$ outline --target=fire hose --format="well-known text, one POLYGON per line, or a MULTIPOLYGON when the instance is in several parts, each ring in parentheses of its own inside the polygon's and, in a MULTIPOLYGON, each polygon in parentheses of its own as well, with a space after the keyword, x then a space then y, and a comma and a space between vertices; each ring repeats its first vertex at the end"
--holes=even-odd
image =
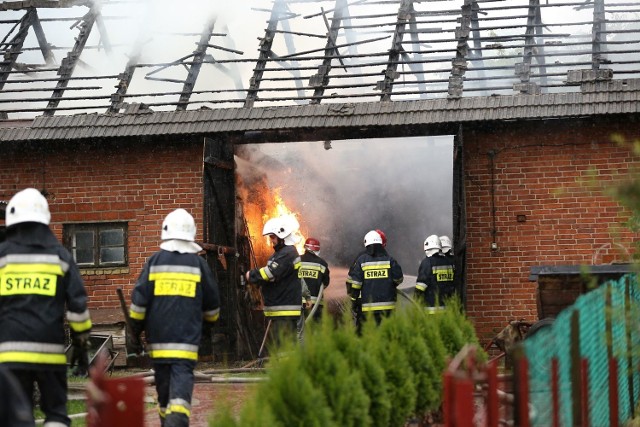
POLYGON ((309 322, 313 317, 315 313, 318 309, 322 300, 324 288, 324 284, 322 284, 319 289, 318 295, 315 303, 306 319, 305 318, 305 323, 309 322))

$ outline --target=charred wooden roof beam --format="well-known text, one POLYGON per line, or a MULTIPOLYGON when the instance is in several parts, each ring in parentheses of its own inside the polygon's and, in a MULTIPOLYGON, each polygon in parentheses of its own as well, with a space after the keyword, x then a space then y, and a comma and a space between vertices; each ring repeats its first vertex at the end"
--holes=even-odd
POLYGON ((290 18, 286 12, 286 5, 285 0, 275 0, 271 11, 271 15, 265 33, 264 37, 260 39, 259 56, 251 78, 244 106, 249 107, 253 106, 258 97, 258 91, 267 61, 272 53, 273 41, 278 24, 281 20, 290 18))
POLYGON ((46 108, 43 115, 48 116, 53 116, 56 110, 73 73, 81 54, 88 39, 96 19, 96 17, 99 13, 98 9, 92 7, 87 14, 83 17, 79 26, 80 30, 73 48, 62 61, 58 72, 60 79, 57 83, 46 108))
POLYGON ((322 15, 328 30, 327 35, 327 42, 324 50, 325 54, 325 58, 322 63, 318 68, 318 72, 309 79, 309 86, 314 88, 313 98, 309 103, 318 105, 323 97, 326 86, 328 86, 330 80, 329 75, 332 65, 332 61, 334 57, 338 57, 343 68, 347 70, 338 50, 337 43, 337 38, 344 14, 348 14, 347 5, 346 0, 336 0, 336 6, 333 12, 331 23, 329 26, 324 9, 322 9, 322 15))
POLYGON ((392 84, 399 75, 397 72, 398 63, 403 50, 402 43, 407 24, 411 19, 415 19, 413 13, 414 13, 413 0, 401 0, 398 11, 392 43, 392 47, 389 51, 388 62, 384 74, 384 79, 378 83, 377 89, 381 91, 381 101, 390 101, 393 88, 392 84))
POLYGON ((55 64, 55 58, 52 51, 51 47, 47 41, 46 37, 36 10, 34 8, 35 15, 33 19, 32 25, 41 51, 47 65, 51 65, 55 64))
POLYGON ((456 37, 457 42, 456 51, 456 55, 452 62, 452 66, 449 79, 448 94, 448 98, 457 98, 462 97, 464 81, 464 75, 467 68, 467 55, 469 50, 468 41, 470 32, 472 9, 475 2, 472 0, 465 0, 461 8, 460 26, 456 28, 456 37))
POLYGON ((193 53, 193 64, 188 68, 189 72, 185 82, 184 82, 182 94, 180 97, 176 110, 178 111, 182 111, 186 110, 191 94, 194 89, 196 81, 206 54, 207 48, 212 35, 215 24, 215 19, 211 18, 206 22, 196 49, 193 53))
MULTIPOLYGON (((18 30, 11 40, 9 49, 4 55, 5 60, 0 66, 0 89, 1 91, 8 79, 9 74, 21 52, 23 44, 28 34, 28 31, 36 15, 36 9, 30 9, 25 14, 20 21, 18 30)), ((6 40, 16 28, 18 24, 16 24, 5 37, 2 41, 3 45, 6 40)))
MULTIPOLYGON (((484 62, 482 58, 482 48, 481 41, 479 20, 478 15, 479 8, 478 3, 474 1, 471 6, 471 23, 470 23, 472 31, 473 49, 469 53, 470 58, 478 62, 482 66, 484 66, 484 62)), ((480 73, 481 77, 484 77, 484 73, 482 70, 480 73)))
POLYGON ((605 48, 601 42, 606 40, 606 26, 605 7, 604 0, 594 0, 593 21, 592 38, 593 36, 593 69, 597 71, 602 63, 608 63, 605 55, 601 53, 605 48))
POLYGON ((539 9, 539 0, 529 0, 529 10, 526 29, 525 30, 525 46, 522 53, 522 62, 515 63, 515 75, 520 79, 520 83, 514 85, 514 90, 524 94, 534 94, 539 93, 539 86, 530 81, 530 76, 532 57, 542 46, 538 47, 536 38, 534 37, 536 28, 541 29, 541 27, 534 27, 541 24, 538 20, 540 16, 539 9))

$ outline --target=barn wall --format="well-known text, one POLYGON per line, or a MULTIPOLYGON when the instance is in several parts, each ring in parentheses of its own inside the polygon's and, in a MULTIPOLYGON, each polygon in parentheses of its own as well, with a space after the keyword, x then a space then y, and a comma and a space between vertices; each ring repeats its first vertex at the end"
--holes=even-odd
MULTIPOLYGON (((89 297, 89 308, 119 308, 116 287, 124 287, 127 298, 148 256, 159 249, 161 224, 166 214, 179 207, 185 208, 193 215, 197 224, 203 224, 203 163, 203 138, 196 138, 190 141, 161 142, 124 141, 89 145, 73 145, 55 144, 24 147, 15 146, 3 148, 2 165, 0 169, 0 199, 6 200, 25 187, 45 188, 50 194, 48 198, 52 215, 52 229, 61 240, 63 223, 128 221, 128 268, 84 269, 82 271, 89 297)), ((197 240, 202 240, 202 227, 198 226, 197 240)))
POLYGON ((613 184, 633 166, 638 166, 632 158, 629 148, 612 142, 611 134, 615 132, 626 136, 626 140, 640 139, 640 125, 632 123, 550 122, 504 124, 490 128, 464 129, 466 208, 467 214, 467 309, 481 337, 491 338, 510 321, 516 319, 537 320, 536 283, 529 280, 530 267, 538 265, 569 265, 600 264, 629 261, 628 254, 619 244, 631 251, 631 241, 638 238, 621 224, 627 216, 616 202, 587 184, 589 171, 595 171, 598 183, 613 184), (498 250, 490 250, 493 237, 491 154, 493 150, 495 238, 498 250))

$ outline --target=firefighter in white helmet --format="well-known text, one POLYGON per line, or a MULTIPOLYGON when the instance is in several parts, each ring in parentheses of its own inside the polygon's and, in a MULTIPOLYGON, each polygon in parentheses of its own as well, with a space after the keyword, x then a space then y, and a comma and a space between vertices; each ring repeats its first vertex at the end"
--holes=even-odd
POLYGON ((301 263, 300 257, 294 245, 298 242, 298 238, 295 234, 299 226, 293 218, 285 217, 276 217, 268 220, 263 226, 263 235, 269 238, 274 251, 264 267, 258 268, 248 271, 245 275, 247 282, 255 284, 260 287, 264 302, 264 314, 271 324, 269 328, 270 340, 270 345, 279 345, 279 339, 286 335, 294 336, 297 330, 297 324, 302 312, 302 286, 298 273, 301 263))
POLYGON ((384 246, 382 236, 375 230, 371 230, 364 237, 365 252, 357 258, 350 272, 351 288, 351 298, 354 315, 358 329, 369 316, 373 317, 378 325, 384 317, 389 315, 395 308, 397 298, 396 289, 403 281, 404 277, 401 267, 395 259, 388 254, 384 246))
POLYGON ((427 237, 424 242, 425 257, 422 261, 419 267, 415 291, 416 299, 422 300, 427 307, 430 313, 434 313, 438 308, 444 307, 446 301, 455 294, 454 279, 454 273, 455 267, 452 259, 443 255, 441 241, 439 237, 435 234, 427 237))
MULTIPOLYGON (((351 291, 352 280, 351 276, 353 268, 355 265, 355 259, 348 272, 346 280, 346 286, 347 294, 350 295, 351 291)), ((382 243, 382 247, 386 249, 387 241, 386 234, 380 229, 375 229, 375 232, 380 236, 382 243)), ((361 252, 355 257, 356 261, 360 256, 366 252, 366 248, 365 250, 361 252)))
POLYGON ((206 260, 197 254, 203 249, 195 242, 196 226, 193 218, 185 209, 177 209, 167 215, 162 225, 160 250, 148 259, 134 287, 130 309, 130 316, 134 335, 128 346, 136 353, 141 353, 140 335, 144 329, 148 352, 153 362, 161 427, 185 427, 189 425, 194 378, 193 372, 198 358, 198 349, 201 339, 203 322, 213 323, 219 319, 220 301, 218 285, 206 260))
POLYGON ((453 247, 451 239, 447 236, 445 235, 441 235, 443 236, 439 236, 439 239, 441 247, 441 254, 442 254, 448 257, 453 257, 453 247))
POLYGON ((312 306, 319 302, 320 306, 316 310, 313 318, 318 321, 321 317, 322 311, 322 300, 318 302, 318 297, 321 286, 325 288, 329 286, 330 280, 330 272, 327 261, 320 257, 320 241, 315 238, 311 237, 306 239, 304 246, 305 252, 301 257, 301 265, 299 271, 299 277, 304 280, 309 290, 312 306))
POLYGON ((68 426, 71 422, 67 414, 67 358, 65 354, 65 335, 64 322, 66 305, 66 318, 70 328, 73 348, 72 366, 76 375, 87 375, 89 335, 92 325, 87 305, 87 294, 77 266, 72 256, 60 243, 49 227, 51 216, 46 198, 36 189, 28 188, 15 194, 7 205, 5 223, 7 228, 6 241, 0 243, 0 336, 0 360, 18 380, 26 396, 32 397, 35 382, 41 394, 40 406, 45 415, 45 426, 68 426))

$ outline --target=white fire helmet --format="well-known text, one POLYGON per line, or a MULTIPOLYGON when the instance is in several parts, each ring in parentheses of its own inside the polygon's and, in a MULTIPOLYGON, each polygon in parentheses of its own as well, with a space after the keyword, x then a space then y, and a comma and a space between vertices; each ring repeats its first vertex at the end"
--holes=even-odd
POLYGON ((424 243, 424 248, 425 254, 429 257, 433 256, 433 255, 438 253, 441 249, 441 245, 440 240, 438 236, 434 234, 427 237, 424 243))
POLYGON ((299 228, 299 223, 292 217, 276 217, 268 220, 264 225, 262 234, 265 235, 274 234, 279 238, 284 240, 285 245, 295 245, 299 240, 299 236, 294 234, 299 228))
POLYGON ((31 188, 27 188, 15 194, 9 202, 6 209, 5 222, 6 226, 9 227, 16 224, 28 222, 34 222, 46 225, 50 225, 51 216, 47 200, 37 189, 31 188))
POLYGON ((195 222, 192 216, 185 209, 179 208, 168 214, 162 224, 162 229, 161 240, 180 240, 193 242, 195 240, 196 230, 195 222))
POLYGON ((364 246, 366 247, 373 244, 383 244, 383 242, 382 238, 378 232, 374 230, 370 230, 364 237, 364 246))
POLYGON ((448 253, 452 253, 453 251, 451 239, 448 236, 444 235, 439 237, 442 253, 446 254, 448 253))

